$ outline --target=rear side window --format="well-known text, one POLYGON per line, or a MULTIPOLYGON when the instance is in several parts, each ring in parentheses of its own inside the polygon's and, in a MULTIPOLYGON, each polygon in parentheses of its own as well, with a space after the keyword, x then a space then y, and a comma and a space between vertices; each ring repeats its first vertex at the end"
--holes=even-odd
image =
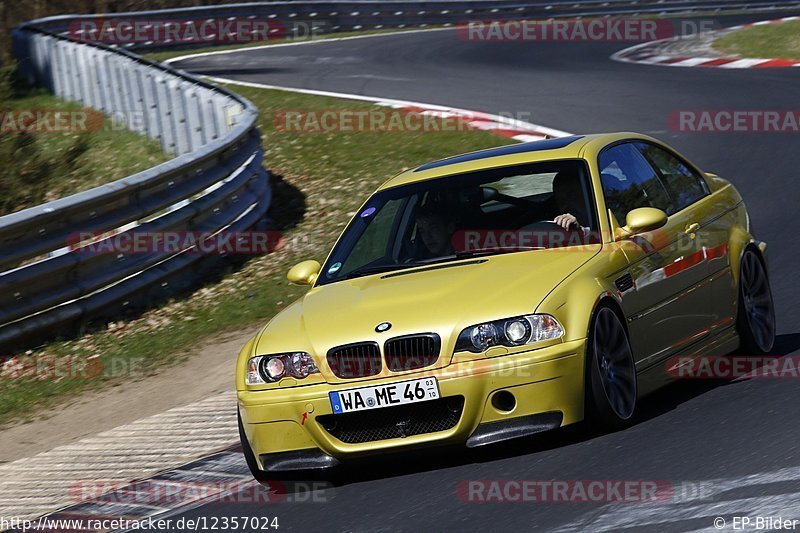
POLYGON ((704 179, 684 162, 669 152, 655 145, 647 143, 637 143, 637 146, 647 160, 660 172, 662 180, 671 198, 675 211, 681 210, 696 202, 708 194, 707 186, 704 179))
POLYGON ((660 209, 668 213, 673 212, 674 208, 667 192, 657 173, 635 146, 629 142, 608 148, 600 154, 599 164, 606 205, 612 212, 616 218, 618 223, 624 225, 629 211, 642 207, 652 207, 660 209))

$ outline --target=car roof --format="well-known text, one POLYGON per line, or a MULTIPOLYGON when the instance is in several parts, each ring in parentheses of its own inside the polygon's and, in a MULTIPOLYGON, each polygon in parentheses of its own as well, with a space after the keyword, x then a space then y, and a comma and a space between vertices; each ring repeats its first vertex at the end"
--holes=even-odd
POLYGON ((383 184, 380 190, 410 183, 463 173, 514 165, 546 161, 582 158, 587 147, 591 147, 598 151, 607 144, 624 139, 651 139, 644 135, 628 132, 587 135, 577 135, 508 145, 449 157, 408 170, 392 178, 383 184))

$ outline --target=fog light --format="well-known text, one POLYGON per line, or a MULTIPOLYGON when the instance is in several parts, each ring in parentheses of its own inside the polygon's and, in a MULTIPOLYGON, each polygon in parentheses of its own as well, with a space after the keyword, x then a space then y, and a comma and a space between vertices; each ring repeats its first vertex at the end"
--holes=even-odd
POLYGON ((492 402, 493 407, 499 411, 506 412, 512 412, 516 406, 516 398, 511 392, 504 390, 495 393, 492 397, 491 404, 492 402))

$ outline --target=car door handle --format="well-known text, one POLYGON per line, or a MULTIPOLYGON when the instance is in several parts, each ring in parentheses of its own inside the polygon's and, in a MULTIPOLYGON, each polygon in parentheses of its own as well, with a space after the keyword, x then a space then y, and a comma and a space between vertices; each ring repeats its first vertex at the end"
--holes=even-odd
POLYGON ((700 224, 695 222, 688 225, 685 229, 685 233, 693 237, 696 232, 701 228, 700 224))

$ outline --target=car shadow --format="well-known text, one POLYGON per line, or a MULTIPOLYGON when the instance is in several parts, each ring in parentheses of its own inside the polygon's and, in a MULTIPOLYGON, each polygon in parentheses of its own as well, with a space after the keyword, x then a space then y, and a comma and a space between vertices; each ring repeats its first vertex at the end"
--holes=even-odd
MULTIPOLYGON (((602 436, 608 432, 597 431, 584 422, 544 433, 475 449, 468 449, 462 446, 441 446, 410 452, 394 453, 351 461, 339 467, 328 470, 275 475, 271 491, 279 493, 291 493, 295 490, 307 490, 309 481, 321 482, 323 486, 341 486, 474 464, 491 462, 538 453, 577 444, 602 436), (404 460, 413 454, 414 461, 404 460)), ((634 421, 634 426, 655 418, 675 409, 680 405, 719 387, 735 385, 747 379, 697 379, 677 381, 667 385, 642 399, 634 421)), ((771 356, 784 357, 800 349, 800 333, 778 335, 771 356)), ((744 355, 737 353, 730 355, 744 355)))
MULTIPOLYGON (((686 379, 677 380, 656 391, 642 400, 636 415, 635 424, 641 423, 659 416, 673 410, 683 403, 717 388, 727 386, 734 385, 754 378, 733 376, 724 378, 708 378, 686 379)), ((800 333, 777 335, 772 352, 766 356, 748 354, 741 351, 737 351, 723 357, 741 357, 757 361, 747 368, 755 371, 765 363, 758 363, 757 359, 762 359, 766 362, 767 358, 784 357, 800 349, 800 333)))

